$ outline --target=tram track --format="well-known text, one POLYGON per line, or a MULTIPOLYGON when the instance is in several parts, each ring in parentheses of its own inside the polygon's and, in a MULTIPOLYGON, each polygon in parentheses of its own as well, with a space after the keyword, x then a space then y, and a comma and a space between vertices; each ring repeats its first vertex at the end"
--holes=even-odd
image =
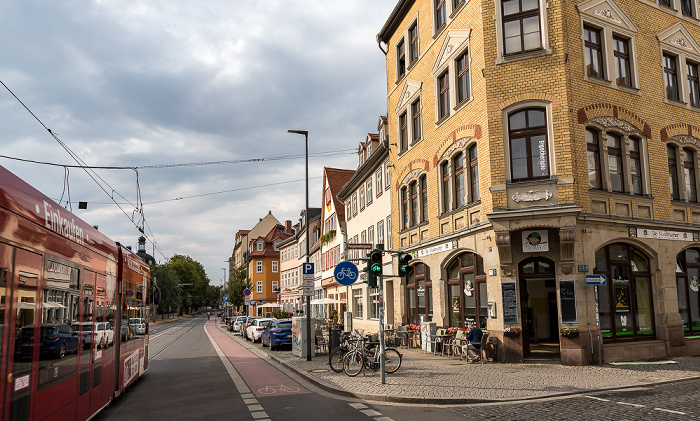
POLYGON ((166 335, 169 331, 176 331, 180 329, 183 331, 173 338, 174 335, 169 335, 153 342, 149 341, 149 348, 152 348, 152 346, 165 342, 169 339, 173 339, 157 352, 155 354, 149 355, 148 361, 151 361, 178 341, 178 340, 184 336, 196 327, 201 326, 201 320, 198 318, 191 319, 181 325, 170 328, 154 336, 156 338, 162 335, 166 335))

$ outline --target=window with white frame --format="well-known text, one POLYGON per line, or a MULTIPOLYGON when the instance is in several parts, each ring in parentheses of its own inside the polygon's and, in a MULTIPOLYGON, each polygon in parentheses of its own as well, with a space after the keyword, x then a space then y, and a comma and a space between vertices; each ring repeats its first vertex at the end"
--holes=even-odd
POLYGON ((262 251, 264 246, 264 245, 262 241, 258 241, 256 244, 257 248, 257 251, 262 251))
POLYGON ((374 247, 374 226, 373 225, 369 227, 368 228, 367 233, 368 231, 368 243, 372 244, 374 247))
POLYGON ((351 201, 349 201, 345 203, 346 207, 346 215, 348 220, 350 220, 352 218, 351 207, 351 201))
POLYGON ((382 220, 377 223, 377 243, 380 244, 384 244, 384 221, 382 220))
POLYGON ((257 281, 256 284, 256 293, 263 293, 263 281, 257 281))
POLYGON ((433 17, 433 33, 437 34, 452 22, 460 8, 466 3, 466 0, 433 0, 433 7, 432 11, 433 17))
POLYGON ((699 2, 696 0, 657 0, 659 9, 676 16, 680 18, 693 18, 697 19, 699 17, 698 12, 699 2))
POLYGON ((378 197, 382 194, 383 190, 382 185, 382 170, 381 168, 376 171, 375 177, 376 179, 376 196, 378 197))
POLYGON ((366 181, 365 185, 366 193, 366 200, 368 207, 373 201, 373 196, 372 191, 373 181, 371 177, 366 181))
POLYGON ((362 211, 365 207, 365 190, 363 185, 362 187, 360 187, 359 195, 360 197, 360 208, 362 211))
POLYGON ((696 143, 688 143, 687 136, 671 137, 667 143, 667 150, 671 198, 674 200, 679 200, 692 203, 698 203, 698 190, 700 170, 698 167, 699 155, 698 149, 695 145, 700 143, 700 139, 692 138, 696 143))
POLYGON ((279 291, 279 281, 272 281, 272 292, 279 291))
POLYGON ((587 123, 586 132, 586 142, 589 188, 615 192, 642 195, 649 194, 650 190, 648 183, 648 166, 645 137, 643 133, 627 122, 611 117, 606 118, 595 118, 587 123))
POLYGON ((398 103, 396 107, 397 123, 397 132, 399 151, 400 154, 407 150, 422 138, 422 111, 420 98, 422 85, 419 81, 408 79, 404 86, 398 103))
POLYGON ((386 226, 388 227, 386 229, 387 243, 391 249, 392 245, 392 221, 391 216, 389 216, 385 219, 387 220, 386 226))
POLYGON ((547 13, 548 9, 546 0, 496 0, 496 14, 497 46, 498 56, 497 63, 501 63, 515 60, 526 59, 552 53, 549 47, 549 40, 547 34, 547 13))
POLYGON ((354 318, 363 318, 363 289, 355 289, 351 292, 353 292, 353 314, 354 318))
POLYGON ((700 45, 681 23, 677 23, 657 35, 662 52, 663 81, 665 90, 664 102, 696 111, 700 111, 700 85, 698 77, 698 72, 700 64, 700 45))
POLYGON ((420 54, 420 50, 418 24, 418 16, 416 15, 411 23, 407 27, 406 32, 401 33, 395 45, 396 63, 396 80, 397 82, 405 76, 409 70, 418 59, 420 54))
POLYGON ((278 262, 276 261, 272 261, 271 263, 271 267, 272 273, 277 273, 278 271, 278 262))
POLYGON ((390 188, 391 176, 391 172, 390 167, 391 169, 390 161, 386 161, 385 166, 385 190, 389 189, 390 188))
POLYGON ((448 31, 433 67, 432 72, 435 78, 436 89, 435 93, 436 101, 436 122, 442 122, 450 116, 453 110, 458 110, 472 99, 471 95, 469 41, 471 30, 467 29, 454 29, 448 31))
POLYGON ((357 215, 357 193, 354 193, 352 197, 352 214, 353 216, 357 215))
POLYGON ((369 311, 370 311, 369 318, 372 319, 379 319, 379 305, 380 301, 379 288, 369 288, 369 300, 370 304, 369 311))
POLYGON ((263 262, 261 261, 256 261, 256 273, 263 273, 263 262))
POLYGON ((504 122, 506 154, 507 174, 511 181, 518 181, 546 179, 554 175, 552 171, 553 147, 550 134, 552 130, 549 116, 551 112, 551 104, 532 101, 515 105, 504 110, 504 122))
POLYGON ((639 88, 637 66, 635 38, 638 28, 616 3, 612 0, 607 0, 607 4, 601 5, 600 0, 590 0, 576 5, 580 12, 582 27, 582 37, 584 56, 584 79, 591 82, 637 94, 639 88))

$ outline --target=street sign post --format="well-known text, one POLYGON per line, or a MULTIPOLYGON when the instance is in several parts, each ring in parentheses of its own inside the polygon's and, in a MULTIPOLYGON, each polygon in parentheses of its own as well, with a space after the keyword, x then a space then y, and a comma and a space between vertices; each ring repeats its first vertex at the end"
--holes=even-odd
POLYGON ((347 286, 351 285, 359 278, 359 273, 357 267, 354 263, 347 261, 341 261, 335 268, 334 272, 334 276, 337 282, 342 285, 347 286))
POLYGON ((586 275, 586 285, 599 286, 605 286, 607 278, 606 275, 602 274, 597 274, 599 275, 586 275))
POLYGON ((303 295, 311 298, 314 294, 314 263, 303 263, 302 265, 303 279, 302 277, 303 285, 303 295))
POLYGON ((253 293, 252 292, 250 289, 246 288, 243 292, 243 293, 245 296, 249 296, 253 293))

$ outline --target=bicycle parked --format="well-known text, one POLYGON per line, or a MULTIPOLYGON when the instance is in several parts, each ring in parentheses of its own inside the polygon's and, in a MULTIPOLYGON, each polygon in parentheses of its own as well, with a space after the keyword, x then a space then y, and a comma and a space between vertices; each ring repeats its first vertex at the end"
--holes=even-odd
POLYGON ((354 339, 363 335, 356 329, 351 333, 341 333, 341 341, 340 345, 332 349, 329 354, 329 364, 332 371, 339 373, 343 372, 343 359, 346 354, 353 349, 355 343, 354 339))
MULTIPOLYGON (((380 369, 380 361, 379 342, 371 342, 364 338, 358 337, 356 341, 355 348, 347 353, 343 358, 343 370, 345 374, 351 377, 357 376, 364 368, 375 370, 380 369)), ((401 354, 394 347, 387 347, 384 353, 384 371, 387 373, 394 373, 400 368, 402 360, 401 354)))

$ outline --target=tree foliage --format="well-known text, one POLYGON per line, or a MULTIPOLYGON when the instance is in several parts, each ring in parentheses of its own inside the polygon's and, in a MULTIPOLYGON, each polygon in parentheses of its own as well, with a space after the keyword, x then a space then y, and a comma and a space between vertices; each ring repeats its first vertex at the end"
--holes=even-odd
POLYGON ((160 297, 158 305, 158 309, 159 313, 171 313, 176 312, 179 310, 182 300, 182 296, 177 276, 174 270, 167 264, 157 264, 151 266, 151 273, 152 279, 155 279, 160 293, 160 297))
POLYGON ((226 292, 229 296, 229 300, 234 307, 240 307, 244 305, 244 298, 243 291, 250 286, 247 274, 247 270, 245 266, 240 266, 234 270, 232 275, 230 278, 226 292))
POLYGON ((164 264, 152 266, 152 276, 157 276, 157 284, 161 291, 161 297, 159 308, 160 313, 177 311, 179 313, 196 311, 207 306, 214 306, 218 303, 219 288, 209 285, 210 281, 202 265, 188 256, 180 255, 175 255, 164 264))

